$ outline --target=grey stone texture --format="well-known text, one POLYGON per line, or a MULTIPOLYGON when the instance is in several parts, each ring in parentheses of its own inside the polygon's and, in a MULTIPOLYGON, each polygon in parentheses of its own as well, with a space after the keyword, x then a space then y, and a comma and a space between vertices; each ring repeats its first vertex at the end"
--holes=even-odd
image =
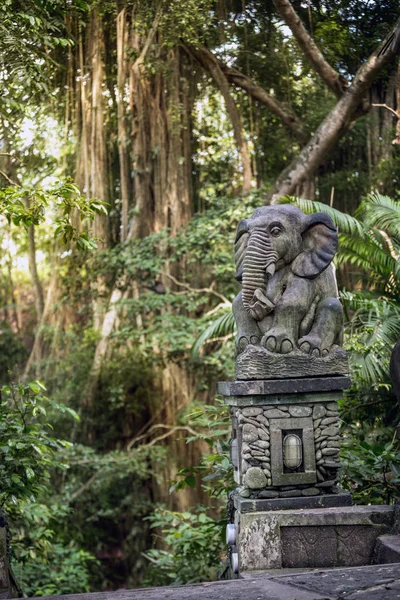
MULTIPOLYGON (((208 582, 200 584, 177 586, 167 586, 159 588, 144 588, 73 595, 67 596, 68 600, 337 600, 341 599, 352 600, 398 600, 400 591, 400 564, 392 565, 377 565, 336 569, 313 570, 312 572, 294 572, 287 570, 278 573, 270 572, 244 574, 240 579, 208 582)), ((60 597, 54 596, 45 598, 59 599, 60 597)))
POLYGON ((374 563, 381 564, 400 563, 400 535, 384 535, 377 538, 376 544, 374 552, 374 563))
MULTIPOLYGON (((292 396, 281 396, 279 404, 261 404, 246 406, 232 406, 231 411, 235 432, 232 436, 237 437, 238 460, 235 472, 235 480, 241 487, 241 494, 252 499, 259 497, 262 491, 273 490, 283 497, 322 495, 338 492, 335 486, 340 465, 339 458, 340 445, 339 432, 339 417, 336 410, 339 393, 321 393, 299 395, 303 401, 298 404, 292 402, 292 396), (283 439, 287 432, 301 433, 303 460, 300 468, 296 470, 286 469, 283 462, 283 439), (245 473, 252 468, 259 468, 262 473, 257 484, 248 484, 245 473), (294 491, 283 489, 292 484, 294 491), (333 416, 327 416, 328 405, 333 416)), ((271 396, 259 396, 268 402, 271 396)))
POLYGON ((351 506, 346 507, 294 510, 250 512, 243 513, 236 510, 235 519, 238 533, 237 538, 240 572, 274 569, 280 569, 286 566, 296 568, 329 566, 334 567, 351 564, 369 564, 372 560, 376 538, 391 531, 393 516, 393 506, 351 506))
POLYGON ((308 375, 339 374, 348 372, 347 357, 341 349, 343 322, 343 310, 338 299, 335 273, 331 263, 337 249, 338 240, 337 231, 330 217, 323 212, 307 216, 296 207, 289 205, 273 205, 257 209, 252 218, 242 221, 238 226, 235 244, 236 277, 242 284, 242 290, 233 302, 233 311, 238 331, 236 343, 238 379, 276 378, 276 372, 282 378, 308 375), (286 360, 274 361, 283 356, 286 360))
POLYGON ((306 355, 298 351, 293 352, 289 354, 275 354, 260 346, 248 345, 243 353, 238 356, 236 360, 236 377, 238 380, 279 379, 290 380, 290 378, 299 378, 303 375, 319 377, 329 375, 336 376, 347 375, 349 371, 348 361, 346 353, 342 349, 337 349, 325 357, 318 357, 306 355))
POLYGON ((252 512, 283 510, 287 510, 291 509, 295 510, 317 508, 328 508, 342 506, 352 506, 352 500, 351 494, 339 491, 337 494, 330 494, 306 497, 303 496, 294 498, 279 498, 280 492, 273 490, 264 490, 259 495, 257 499, 244 498, 238 494, 234 494, 233 499, 235 508, 241 513, 252 512))
POLYGON ((307 377, 284 380, 280 379, 224 382, 218 382, 217 387, 217 393, 223 396, 258 396, 282 394, 303 394, 309 392, 315 393, 320 392, 341 391, 350 387, 351 381, 349 377, 343 376, 334 376, 328 377, 307 377))

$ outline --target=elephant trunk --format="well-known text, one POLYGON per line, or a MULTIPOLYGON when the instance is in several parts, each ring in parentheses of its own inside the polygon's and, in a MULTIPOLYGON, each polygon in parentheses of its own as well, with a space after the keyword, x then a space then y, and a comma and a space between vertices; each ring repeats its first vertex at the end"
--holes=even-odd
POLYGON ((274 309, 274 304, 266 297, 266 289, 268 278, 272 277, 275 271, 275 264, 278 258, 277 254, 273 249, 269 237, 263 229, 254 228, 250 235, 243 263, 242 292, 243 304, 245 308, 250 314, 253 319, 260 321, 270 312, 274 309))

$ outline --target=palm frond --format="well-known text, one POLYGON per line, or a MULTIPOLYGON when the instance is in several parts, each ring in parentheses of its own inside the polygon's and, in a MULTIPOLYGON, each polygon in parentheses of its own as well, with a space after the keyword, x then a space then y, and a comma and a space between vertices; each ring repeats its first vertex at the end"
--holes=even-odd
POLYGON ((368 228, 376 228, 384 231, 388 235, 400 240, 400 202, 375 192, 370 194, 360 205, 357 211, 357 215, 368 228))
POLYGON ((372 230, 361 239, 351 235, 343 234, 340 235, 340 245, 338 255, 339 262, 347 262, 363 269, 368 275, 373 277, 373 284, 389 292, 394 292, 398 286, 398 279, 396 284, 395 272, 397 267, 397 262, 384 245, 385 242, 381 240, 381 236, 379 232, 372 230))
POLYGON ((235 323, 232 311, 230 311, 225 313, 210 323, 208 327, 203 331, 196 341, 192 348, 192 356, 198 356, 202 347, 205 343, 214 339, 224 337, 235 332, 235 323))
POLYGON ((366 234, 366 230, 362 223, 356 218, 341 212, 323 203, 296 197, 287 196, 281 199, 281 203, 289 203, 294 205, 301 209, 305 214, 312 214, 316 212, 323 212, 329 215, 332 219, 339 231, 351 235, 356 235, 362 237, 366 234))

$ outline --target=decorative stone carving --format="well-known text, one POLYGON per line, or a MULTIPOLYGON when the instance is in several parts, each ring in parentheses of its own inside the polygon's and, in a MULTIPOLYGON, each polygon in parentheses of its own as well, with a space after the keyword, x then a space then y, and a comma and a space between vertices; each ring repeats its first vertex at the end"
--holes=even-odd
POLYGON ((264 403, 260 406, 232 407, 234 446, 241 460, 233 462, 235 469, 235 479, 240 487, 239 492, 242 497, 251 498, 284 498, 300 496, 305 497, 336 493, 340 490, 336 486, 340 466, 339 457, 340 448, 339 431, 339 418, 335 402, 315 402, 298 405, 275 405, 264 403), (284 464, 284 438, 292 433, 301 440, 302 461, 298 468, 288 470, 284 464))
POLYGON ((335 274, 331 262, 336 252, 338 243, 337 231, 330 217, 322 212, 307 216, 297 208, 290 205, 274 205, 257 209, 252 218, 242 221, 238 226, 235 245, 235 255, 237 270, 236 278, 242 283, 242 290, 233 302, 233 311, 238 330, 236 345, 238 379, 260 379, 348 373, 346 354, 341 350, 343 323, 343 310, 338 298, 335 274))

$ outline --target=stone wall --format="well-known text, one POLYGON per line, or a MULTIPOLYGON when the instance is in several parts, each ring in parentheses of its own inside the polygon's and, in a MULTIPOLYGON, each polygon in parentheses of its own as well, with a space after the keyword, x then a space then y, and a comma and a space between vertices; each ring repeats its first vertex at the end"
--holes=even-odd
POLYGON ((237 449, 236 472, 236 480, 240 486, 239 493, 243 498, 266 498, 312 496, 337 492, 336 484, 338 475, 340 443, 339 434, 339 420, 337 403, 330 401, 326 402, 321 401, 307 404, 272 405, 267 404, 244 407, 232 407, 233 437, 237 449), (299 432, 302 437, 302 450, 304 454, 302 466, 296 469, 285 469, 282 457, 282 438, 287 431, 299 432))

